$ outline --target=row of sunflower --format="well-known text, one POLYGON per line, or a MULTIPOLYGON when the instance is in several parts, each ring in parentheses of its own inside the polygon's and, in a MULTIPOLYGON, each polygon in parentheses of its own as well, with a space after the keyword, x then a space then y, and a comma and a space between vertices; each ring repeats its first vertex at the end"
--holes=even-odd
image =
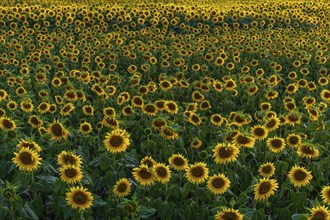
POLYGON ((330 91, 329 86, 329 3, 300 1, 290 2, 224 2, 220 8, 216 1, 198 5, 191 2, 181 4, 143 3, 134 5, 89 3, 63 4, 54 5, 44 1, 37 4, 19 4, 0 7, 0 23, 2 27, 0 39, 0 144, 4 147, 0 166, 8 172, 1 173, 0 215, 6 218, 95 219, 256 219, 329 219, 330 191, 329 180, 328 139, 330 91))

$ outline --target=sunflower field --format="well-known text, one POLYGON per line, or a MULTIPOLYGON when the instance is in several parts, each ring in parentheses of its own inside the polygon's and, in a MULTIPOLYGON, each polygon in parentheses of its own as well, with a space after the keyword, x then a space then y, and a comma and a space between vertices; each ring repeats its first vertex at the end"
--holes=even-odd
POLYGON ((148 219, 175 220, 183 219, 250 220, 330 220, 330 2, 326 0, 222 0, 169 0, 165 1, 91 0, 9 0, 0 2, 0 219, 8 220, 29 219, 60 219, 95 220, 148 219))

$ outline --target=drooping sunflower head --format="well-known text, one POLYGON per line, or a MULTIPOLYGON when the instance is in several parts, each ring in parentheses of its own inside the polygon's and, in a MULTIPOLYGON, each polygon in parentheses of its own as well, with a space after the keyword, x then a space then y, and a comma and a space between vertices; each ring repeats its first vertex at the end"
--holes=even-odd
POLYGON ((71 187, 69 192, 66 193, 66 196, 67 204, 71 206, 71 208, 80 210, 84 210, 89 208, 92 206, 93 202, 94 199, 92 195, 86 188, 77 186, 75 187, 71 187))
POLYGON ((311 210, 311 212, 307 220, 326 220, 330 219, 330 210, 325 206, 316 206, 318 207, 313 207, 311 210))
POLYGON ((157 181, 162 182, 160 183, 165 184, 169 182, 171 177, 171 169, 170 171, 169 167, 162 163, 156 163, 153 167, 153 172, 157 181))
POLYGON ((20 140, 18 144, 16 146, 20 149, 24 147, 28 148, 38 153, 41 151, 41 147, 34 141, 28 140, 20 140))
POLYGON ((72 152, 62 151, 59 155, 58 153, 57 160, 58 164, 62 166, 73 165, 78 167, 80 166, 82 162, 81 157, 80 155, 77 155, 72 152))
POLYGON ((127 196, 130 193, 131 189, 131 185, 132 185, 130 181, 126 178, 121 178, 121 179, 117 181, 115 185, 114 184, 113 192, 116 196, 120 198, 123 197, 127 196))
POLYGON ((275 167, 273 163, 267 162, 268 163, 261 164, 258 170, 260 174, 264 177, 268 178, 272 177, 275 173, 275 167))
POLYGON ((255 139, 253 138, 240 133, 236 135, 233 140, 236 146, 240 147, 244 147, 253 148, 255 143, 255 139))
POLYGON ((180 154, 173 154, 169 159, 169 163, 175 170, 180 171, 185 170, 188 166, 188 161, 185 157, 180 154))
POLYGON ((200 184, 204 182, 207 178, 208 176, 209 170, 206 165, 206 164, 202 162, 198 162, 189 166, 186 170, 186 176, 189 182, 196 184, 200 184))
POLYGON ((40 161, 42 160, 39 155, 39 154, 35 152, 29 148, 25 147, 23 147, 16 153, 15 151, 15 157, 12 158, 12 160, 20 170, 30 172, 36 170, 39 166, 41 162, 40 161))
POLYGON ((141 165, 145 165, 150 168, 152 168, 156 163, 156 161, 150 156, 145 156, 145 157, 141 159, 140 164, 141 165))
POLYGON ((167 126, 167 121, 163 118, 155 118, 157 119, 153 119, 152 122, 152 127, 156 129, 161 129, 163 127, 167 126))
POLYGON ((313 145, 312 144, 304 143, 305 144, 300 144, 298 147, 297 152, 298 156, 304 158, 315 158, 319 156, 319 152, 317 148, 313 145))
POLYGON ((116 130, 112 130, 109 134, 108 132, 105 138, 104 143, 104 144, 107 150, 112 153, 119 153, 125 151, 130 144, 130 135, 126 130, 122 129, 114 129, 116 130))
POLYGON ((81 170, 80 167, 73 165, 65 165, 60 168, 60 177, 62 181, 70 184, 74 184, 82 180, 83 175, 81 170))
POLYGON ((310 181, 313 177, 310 171, 308 171, 303 167, 302 167, 295 165, 296 166, 292 167, 288 174, 289 179, 291 183, 292 184, 296 187, 298 188, 306 185, 309 184, 310 181))
POLYGON ((259 201, 263 201, 268 199, 271 195, 275 194, 275 192, 278 188, 278 184, 276 180, 275 179, 271 179, 263 178, 265 179, 261 179, 258 183, 254 185, 254 188, 255 200, 259 201))
POLYGON ((179 136, 173 128, 168 126, 164 126, 162 127, 161 128, 161 136, 166 139, 171 140, 177 139, 179 136))
POLYGON ((215 216, 215 219, 218 220, 243 220, 243 215, 238 211, 240 210, 236 210, 231 208, 226 208, 221 211, 218 211, 215 216))
POLYGON ((239 149, 236 145, 232 144, 226 144, 228 145, 223 144, 219 143, 221 144, 217 144, 213 151, 214 152, 213 157, 214 158, 216 163, 219 164, 226 164, 234 161, 237 160, 237 157, 239 153, 239 149))
POLYGON ((207 184, 207 188, 211 191, 211 193, 218 195, 220 195, 226 192, 226 191, 230 186, 231 183, 229 179, 223 174, 217 174, 219 175, 214 175, 210 177, 207 184))
POLYGON ((190 145, 192 148, 197 149, 201 147, 203 143, 199 138, 195 137, 191 142, 190 145))
POLYGON ((141 165, 141 166, 133 168, 133 172, 132 173, 135 180, 143 186, 146 186, 154 184, 155 180, 155 176, 151 169, 145 165, 141 165))
POLYGON ((54 122, 48 125, 48 132, 51 136, 51 139, 55 141, 57 141, 66 140, 70 134, 68 130, 57 120, 55 118, 54 122))

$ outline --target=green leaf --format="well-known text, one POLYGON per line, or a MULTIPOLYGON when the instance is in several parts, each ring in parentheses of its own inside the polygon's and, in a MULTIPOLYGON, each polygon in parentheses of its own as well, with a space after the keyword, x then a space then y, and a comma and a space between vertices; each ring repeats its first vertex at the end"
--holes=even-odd
POLYGON ((186 196, 187 198, 187 196, 192 188, 193 188, 193 185, 191 183, 187 183, 183 186, 182 191, 182 198, 183 200, 186 196))
POLYGON ((103 200, 98 196, 95 196, 94 199, 93 203, 93 207, 101 207, 108 204, 107 203, 107 202, 103 200))
POLYGON ((291 219, 294 220, 306 220, 308 216, 305 214, 295 214, 291 216, 291 219))
POLYGON ((21 216, 28 219, 38 220, 40 218, 35 214, 34 210, 31 209, 29 202, 26 202, 22 208, 21 212, 21 216))
POLYGON ((157 210, 154 208, 148 208, 143 206, 141 207, 140 208, 140 214, 142 219, 147 219, 156 213, 157 210))

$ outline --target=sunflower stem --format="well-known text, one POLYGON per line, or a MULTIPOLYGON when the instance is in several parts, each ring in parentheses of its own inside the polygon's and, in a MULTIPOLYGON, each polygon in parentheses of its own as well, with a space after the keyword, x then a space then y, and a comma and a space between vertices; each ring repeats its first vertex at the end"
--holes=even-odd
POLYGON ((13 220, 17 219, 15 217, 14 210, 13 206, 12 201, 9 201, 9 209, 10 215, 12 220, 13 220))
POLYGON ((83 215, 83 211, 80 210, 79 213, 79 220, 85 220, 84 216, 83 215))

